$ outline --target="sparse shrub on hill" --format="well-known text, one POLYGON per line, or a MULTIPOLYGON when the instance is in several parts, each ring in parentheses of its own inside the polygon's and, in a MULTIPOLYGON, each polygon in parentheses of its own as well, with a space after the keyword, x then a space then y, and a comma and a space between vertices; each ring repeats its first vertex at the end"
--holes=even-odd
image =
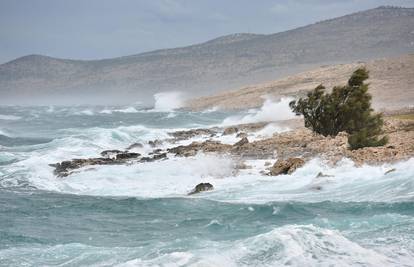
POLYGON ((305 127, 312 129, 315 132, 327 136, 336 136, 339 132, 346 131, 349 135, 348 142, 351 149, 356 149, 369 146, 381 146, 387 143, 387 136, 378 140, 378 136, 382 133, 383 120, 381 114, 372 114, 371 101, 372 97, 368 92, 368 84, 363 82, 369 78, 369 72, 364 68, 359 68, 351 76, 346 86, 335 86, 330 93, 325 92, 325 87, 322 85, 317 86, 314 90, 308 93, 306 98, 301 98, 290 103, 291 109, 298 115, 304 115, 305 127))

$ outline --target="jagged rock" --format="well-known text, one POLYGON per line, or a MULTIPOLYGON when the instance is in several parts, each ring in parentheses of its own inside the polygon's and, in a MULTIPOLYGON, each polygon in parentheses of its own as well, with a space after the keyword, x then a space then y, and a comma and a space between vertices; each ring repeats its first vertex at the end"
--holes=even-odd
POLYGON ((388 170, 383 174, 386 175, 392 172, 395 172, 396 170, 396 168, 391 168, 393 169, 388 170))
POLYGON ((247 165, 245 162, 239 162, 239 163, 235 165, 235 169, 240 169, 238 170, 245 169, 252 169, 252 166, 247 165))
POLYGON ((312 190, 321 191, 322 190, 322 186, 318 185, 311 187, 312 190))
POLYGON ((244 137, 236 143, 233 145, 237 147, 242 146, 249 143, 248 139, 246 138, 248 137, 244 137))
POLYGON ((290 158, 286 160, 283 160, 280 159, 274 164, 270 170, 269 175, 274 176, 282 174, 290 174, 294 172, 297 169, 304 165, 304 160, 300 158, 290 158))
POLYGON ((176 140, 184 140, 192 138, 196 136, 202 135, 215 136, 217 132, 217 130, 216 128, 213 128, 209 129, 194 129, 182 131, 178 131, 169 133, 169 135, 173 136, 176 140))
POLYGON ((149 155, 160 154, 162 151, 162 149, 157 149, 153 150, 153 151, 149 153, 149 155))
POLYGON ((185 156, 183 157, 193 156, 199 152, 199 151, 206 152, 219 152, 223 153, 225 152, 229 152, 232 147, 231 145, 225 144, 220 143, 222 142, 216 141, 208 140, 204 142, 192 142, 191 144, 187 145, 183 145, 167 149, 167 151, 176 155, 177 156, 185 156))
POLYGON ((106 151, 102 151, 101 154, 100 152, 101 156, 108 157, 113 156, 120 153, 122 153, 125 151, 115 150, 104 150, 106 151))
POLYGON ((137 158, 141 155, 139 153, 127 152, 122 152, 124 153, 120 153, 116 155, 116 159, 118 160, 123 159, 130 159, 137 158))
POLYGON ((238 132, 238 128, 236 127, 227 127, 229 128, 225 128, 223 132, 223 135, 227 135, 234 134, 238 132))
POLYGON ((319 172, 315 178, 329 177, 333 177, 333 175, 328 175, 321 172, 319 172))
POLYGON ((87 159, 73 159, 69 161, 63 161, 60 163, 50 164, 48 165, 55 168, 54 173, 56 176, 61 177, 65 177, 71 174, 73 170, 81 168, 85 166, 92 165, 104 165, 113 164, 116 162, 114 159, 108 158, 91 158, 87 159))
POLYGON ((246 137, 247 139, 248 135, 248 134, 244 132, 239 132, 236 136, 236 138, 245 138, 246 137))
POLYGON ((166 159, 167 157, 167 153, 160 153, 162 154, 157 154, 153 156, 153 160, 155 160, 166 159))
POLYGON ((129 150, 137 148, 141 148, 144 146, 140 143, 133 143, 135 144, 131 144, 126 150, 129 150))
POLYGON ((160 140, 156 139, 156 140, 149 141, 148 144, 152 147, 156 147, 161 145, 164 143, 160 140))
POLYGON ((201 183, 197 185, 196 186, 190 193, 187 194, 189 195, 196 194, 201 192, 213 190, 214 188, 212 184, 208 183, 201 183))

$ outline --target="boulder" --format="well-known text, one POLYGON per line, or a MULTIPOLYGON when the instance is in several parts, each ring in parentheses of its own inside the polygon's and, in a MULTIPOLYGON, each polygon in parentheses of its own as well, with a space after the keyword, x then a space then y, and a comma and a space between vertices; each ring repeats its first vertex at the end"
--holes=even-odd
POLYGON ((208 183, 201 183, 197 185, 196 186, 190 193, 187 194, 189 195, 196 194, 201 192, 213 190, 214 188, 212 184, 208 183))
POLYGON ((242 146, 249 143, 248 139, 246 138, 248 137, 243 137, 243 138, 234 144, 234 146, 238 147, 241 146, 242 146))
POLYGON ((244 138, 248 136, 248 134, 244 132, 240 132, 235 136, 238 138, 244 138))
POLYGON ((159 160, 168 158, 167 157, 167 153, 163 153, 159 154, 155 154, 153 157, 154 160, 159 160))
POLYGON ((152 147, 156 147, 161 145, 164 143, 160 140, 156 139, 156 140, 149 141, 148 144, 152 147))
POLYGON ((303 166, 305 162, 304 161, 303 159, 299 158, 290 158, 286 160, 283 160, 279 159, 270 169, 269 175, 274 176, 282 174, 290 174, 294 172, 297 169, 303 166))
POLYGON ((134 143, 130 145, 126 150, 129 150, 137 148, 141 148, 144 146, 140 143, 134 143))
POLYGON ((227 135, 234 134, 238 132, 238 128, 236 127, 227 127, 229 128, 225 128, 223 132, 223 135, 227 135))

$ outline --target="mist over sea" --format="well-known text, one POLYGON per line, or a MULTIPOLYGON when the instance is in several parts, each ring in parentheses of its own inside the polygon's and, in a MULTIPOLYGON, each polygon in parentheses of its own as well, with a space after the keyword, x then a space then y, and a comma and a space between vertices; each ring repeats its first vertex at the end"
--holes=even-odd
MULTIPOLYGON (((260 175, 264 160, 251 160, 247 163, 254 168, 234 173, 234 161, 226 155, 199 154, 186 158, 171 157, 164 161, 128 165, 95 166, 63 178, 55 177, 49 164, 75 158, 97 157, 101 151, 109 149, 124 149, 136 142, 144 144, 141 152, 149 151, 148 140, 169 138, 168 133, 176 130, 273 120, 272 124, 261 131, 258 136, 269 136, 289 129, 278 124, 278 120, 291 119, 286 98, 275 104, 268 100, 261 109, 239 112, 225 112, 214 109, 203 112, 191 112, 173 109, 179 106, 179 102, 171 103, 158 94, 158 102, 154 109, 145 109, 139 106, 56 106, 34 107, 0 106, 0 266, 302 266, 414 266, 414 159, 394 164, 356 167, 350 160, 344 160, 333 167, 316 158, 292 174, 273 177, 260 175), (211 182, 215 190, 191 196, 186 195, 200 182, 211 182), (325 178, 314 178, 320 172, 331 175, 325 178), (324 187, 321 191, 311 190, 316 185, 324 187), (393 168, 397 169, 387 175, 383 173, 393 168)), ((239 140, 234 136, 222 136, 220 142, 233 143, 239 140)))

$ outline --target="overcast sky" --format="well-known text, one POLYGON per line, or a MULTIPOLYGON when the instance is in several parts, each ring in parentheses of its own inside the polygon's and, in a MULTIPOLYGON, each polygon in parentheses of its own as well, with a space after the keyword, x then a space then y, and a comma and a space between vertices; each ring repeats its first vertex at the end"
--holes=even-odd
POLYGON ((157 49, 183 46, 206 41, 223 35, 242 32, 259 33, 273 33, 290 29, 318 21, 384 5, 392 5, 408 7, 414 7, 414 0, 294 0, 136 0, 0 0, 0 63, 30 54, 39 54, 62 58, 85 59, 97 59, 129 55, 157 49))

